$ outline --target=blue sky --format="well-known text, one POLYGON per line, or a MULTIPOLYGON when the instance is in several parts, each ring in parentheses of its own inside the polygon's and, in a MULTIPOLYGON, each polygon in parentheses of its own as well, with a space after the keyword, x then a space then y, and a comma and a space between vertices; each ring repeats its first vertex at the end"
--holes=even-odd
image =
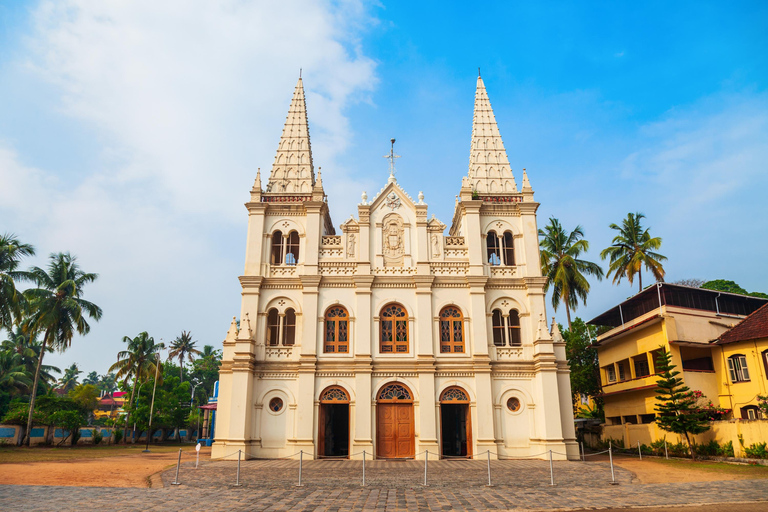
MULTIPOLYGON (((750 291, 768 291, 768 273, 760 262, 767 249, 764 192, 768 183, 767 5, 763 2, 591 3, 485 3, 480 8, 457 2, 297 2, 281 6, 258 2, 186 0, 110 2, 96 0, 8 1, 0 5, 0 229, 13 232, 39 249, 38 265, 50 251, 68 250, 78 255, 84 268, 102 274, 89 293, 105 309, 105 318, 67 352, 50 357, 53 363, 103 372, 114 359, 121 337, 145 330, 168 341, 187 328, 199 342, 219 346, 240 303, 236 276, 242 273, 246 219, 243 207, 257 167, 270 168, 299 68, 303 68, 316 167, 320 165, 336 225, 353 213, 363 189, 372 195, 386 182, 388 139, 397 137, 398 180, 413 197, 422 189, 432 212, 447 224, 467 165, 476 72, 480 66, 517 181, 526 167, 539 203, 539 226, 555 215, 570 229, 581 223, 592 248, 588 257, 594 261, 613 236, 607 226, 634 210, 644 212, 654 234, 662 237, 668 278, 733 279, 750 291)), ((595 282, 589 301, 575 313, 589 319, 633 293, 628 284, 615 285, 595 282)))

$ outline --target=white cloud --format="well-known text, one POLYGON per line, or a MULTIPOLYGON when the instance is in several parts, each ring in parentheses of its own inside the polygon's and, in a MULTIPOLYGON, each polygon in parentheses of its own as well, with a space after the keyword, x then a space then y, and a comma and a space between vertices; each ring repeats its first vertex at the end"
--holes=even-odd
POLYGON ((7 72, 27 71, 58 88, 61 113, 70 119, 69 129, 99 134, 98 167, 72 173, 56 168, 36 169, 23 165, 24 157, 5 145, 0 150, 0 216, 11 231, 24 231, 24 240, 36 245, 40 254, 67 249, 79 255, 83 268, 102 274, 90 297, 104 308, 105 318, 67 353, 54 358, 61 366, 77 360, 84 368, 104 371, 113 360, 122 336, 145 331, 168 338, 190 328, 202 343, 218 344, 226 332, 228 317, 240 311, 237 277, 242 270, 246 215, 242 206, 259 165, 266 180, 299 69, 303 67, 315 156, 327 176, 351 186, 344 170, 334 167, 334 158, 345 149, 349 136, 344 109, 375 86, 374 63, 358 50, 356 36, 370 21, 360 2, 261 2, 189 0, 135 1, 65 0, 41 2, 35 10, 23 66, 7 72))

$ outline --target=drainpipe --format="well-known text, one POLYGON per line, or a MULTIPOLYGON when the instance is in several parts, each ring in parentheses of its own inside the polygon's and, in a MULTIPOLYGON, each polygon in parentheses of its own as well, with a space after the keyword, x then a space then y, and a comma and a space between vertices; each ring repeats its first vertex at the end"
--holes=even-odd
POLYGON ((661 284, 662 283, 657 283, 657 291, 659 304, 660 312, 661 314, 662 301, 660 292, 661 284))
POLYGON ((624 327, 624 321, 622 309, 620 304, 619 306, 620 316, 621 317, 622 327, 624 327))
POLYGON ((716 311, 717 315, 720 315, 718 299, 719 298, 721 294, 719 292, 718 294, 715 298, 716 307, 716 311))
POLYGON ((723 371, 725 379, 726 387, 733 417, 736 419, 734 406, 733 401, 732 393, 730 389, 730 378, 728 370, 727 362, 724 356, 724 351, 721 345, 720 349, 721 353, 721 357, 723 365, 723 371))

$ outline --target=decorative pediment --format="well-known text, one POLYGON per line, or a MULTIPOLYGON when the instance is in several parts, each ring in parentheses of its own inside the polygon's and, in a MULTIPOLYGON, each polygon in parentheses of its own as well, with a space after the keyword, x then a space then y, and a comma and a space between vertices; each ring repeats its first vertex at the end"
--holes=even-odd
POLYGON ((378 209, 384 209, 387 211, 397 211, 402 207, 406 207, 415 212, 415 203, 411 196, 404 191, 394 179, 390 179, 387 185, 381 189, 371 202, 371 211, 378 209))

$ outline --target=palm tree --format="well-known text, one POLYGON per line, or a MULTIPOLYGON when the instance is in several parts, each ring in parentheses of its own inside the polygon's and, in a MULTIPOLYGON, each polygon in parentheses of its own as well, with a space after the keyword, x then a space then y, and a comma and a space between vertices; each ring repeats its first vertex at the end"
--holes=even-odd
MULTIPOLYGON (((8 339, 4 340, 0 345, 0 351, 11 352, 18 354, 28 373, 33 375, 37 366, 38 357, 42 347, 42 343, 37 340, 37 335, 29 326, 29 321, 26 320, 15 326, 13 330, 8 330, 8 339)), ((50 365, 42 365, 40 372, 40 385, 45 393, 51 385, 56 383, 56 378, 51 373, 61 373, 60 368, 50 365)), ((53 352, 52 348, 48 347, 46 352, 53 352)))
POLYGON ((96 371, 92 371, 88 373, 88 375, 83 380, 83 384, 90 384, 94 385, 98 387, 99 381, 99 376, 97 372, 96 371))
POLYGON ((622 227, 611 223, 610 228, 619 232, 614 238, 611 246, 603 250, 600 255, 602 259, 610 258, 610 265, 608 271, 608 276, 614 274, 613 283, 618 284, 622 277, 626 277, 631 286, 637 274, 639 285, 639 291, 642 291, 642 267, 649 269, 657 281, 663 281, 665 273, 661 262, 666 261, 666 257, 653 251, 660 249, 662 241, 661 237, 651 237, 648 228, 642 229, 641 220, 646 217, 640 212, 634 214, 629 213, 622 223, 622 227))
POLYGON ((47 270, 34 266, 30 271, 31 277, 38 287, 26 290, 24 294, 29 303, 30 323, 31 329, 44 333, 42 345, 38 358, 30 400, 29 411, 24 443, 29 444, 36 394, 44 355, 49 346, 62 352, 69 347, 75 333, 85 335, 91 330, 85 316, 97 321, 102 317, 102 310, 95 304, 82 298, 84 285, 96 281, 98 274, 84 272, 76 262, 76 258, 68 253, 51 254, 47 270))
POLYGON ((10 329, 14 322, 19 320, 21 313, 21 307, 24 301, 24 297, 16 288, 17 281, 30 279, 29 273, 17 270, 22 257, 35 255, 35 251, 32 245, 21 243, 15 235, 7 233, 0 235, 0 328, 10 329))
POLYGON ((32 383, 31 373, 27 371, 19 354, 15 352, 5 351, 0 351, 0 391, 26 391, 32 383))
POLYGON ((77 363, 73 363, 69 368, 66 368, 62 377, 59 382, 60 387, 65 391, 68 391, 75 388, 79 384, 78 379, 78 375, 84 373, 78 369, 77 363))
POLYGON ((110 372, 108 374, 100 376, 97 383, 97 386, 103 394, 105 396, 111 400, 110 411, 109 417, 112 418, 113 411, 114 407, 114 399, 113 394, 117 388, 117 378, 115 374, 110 372))
POLYGON ((553 309, 557 309, 562 301, 565 305, 569 329, 571 329, 571 309, 575 310, 578 306, 579 299, 586 304, 587 296, 590 290, 590 285, 585 275, 595 276, 600 281, 603 276, 603 270, 598 264, 578 258, 582 253, 589 250, 589 242, 583 239, 584 235, 581 226, 577 226, 570 234, 563 228, 558 219, 551 217, 548 225, 538 233, 541 238, 540 245, 540 261, 542 273, 546 278, 545 293, 551 286, 553 291, 552 298, 553 309))
POLYGON ((170 346, 169 359, 178 358, 180 363, 180 382, 183 382, 183 370, 185 355, 190 362, 194 361, 193 354, 199 355, 202 353, 194 347, 196 342, 192 340, 191 332, 186 331, 182 331, 181 335, 171 342, 170 346))
MULTIPOLYGON (((133 404, 135 394, 138 382, 155 375, 156 370, 155 366, 159 360, 159 351, 165 348, 162 343, 155 343, 154 339, 146 332, 142 332, 134 338, 125 336, 122 341, 127 344, 127 349, 118 353, 118 360, 109 368, 109 372, 116 371, 116 379, 123 379, 126 386, 130 378, 134 379, 129 404, 133 404)), ((124 430, 128 429, 129 414, 126 414, 124 430)))

